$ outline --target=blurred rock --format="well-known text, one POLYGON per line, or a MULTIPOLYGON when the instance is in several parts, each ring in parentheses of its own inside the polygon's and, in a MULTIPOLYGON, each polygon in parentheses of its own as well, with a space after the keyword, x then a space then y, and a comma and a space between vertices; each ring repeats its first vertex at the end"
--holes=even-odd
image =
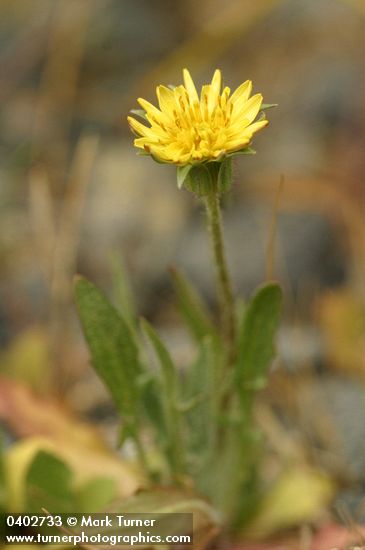
POLYGON ((296 397, 300 413, 300 421, 303 429, 314 446, 316 456, 328 470, 332 470, 333 474, 346 486, 355 482, 365 486, 365 426, 364 422, 365 414, 365 388, 356 381, 333 375, 327 374, 299 386, 296 397))

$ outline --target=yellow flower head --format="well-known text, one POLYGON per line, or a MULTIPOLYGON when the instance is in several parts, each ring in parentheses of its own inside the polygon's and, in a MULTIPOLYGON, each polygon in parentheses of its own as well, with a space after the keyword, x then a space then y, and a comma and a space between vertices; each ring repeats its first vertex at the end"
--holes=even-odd
POLYGON ((217 69, 210 84, 203 86, 199 97, 189 71, 184 68, 183 73, 184 84, 171 89, 161 85, 157 87, 158 108, 142 98, 137 99, 143 110, 140 114, 147 120, 150 126, 143 124, 132 117, 127 117, 130 127, 138 137, 133 144, 161 162, 182 165, 215 161, 233 153, 248 148, 254 134, 269 123, 265 119, 254 122, 262 107, 262 94, 255 94, 251 98, 252 82, 248 80, 239 86, 231 96, 228 86, 221 90, 221 72, 217 69))

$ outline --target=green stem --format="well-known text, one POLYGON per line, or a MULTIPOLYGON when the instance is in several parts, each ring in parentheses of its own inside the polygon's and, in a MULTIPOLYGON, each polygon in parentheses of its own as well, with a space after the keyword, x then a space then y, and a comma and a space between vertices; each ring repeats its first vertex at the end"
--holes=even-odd
POLYGON ((228 270, 225 252, 224 245, 219 193, 215 186, 205 197, 205 202, 207 217, 207 222, 212 244, 213 254, 216 271, 217 292, 219 304, 222 333, 226 340, 228 347, 228 355, 230 360, 233 360, 234 356, 235 330, 234 307, 234 301, 231 281, 228 270))

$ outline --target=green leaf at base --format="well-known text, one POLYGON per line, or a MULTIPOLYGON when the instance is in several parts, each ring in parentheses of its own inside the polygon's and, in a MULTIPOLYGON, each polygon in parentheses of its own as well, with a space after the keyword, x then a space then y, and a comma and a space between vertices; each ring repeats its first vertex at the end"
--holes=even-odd
POLYGON ((238 391, 242 400, 246 399, 246 391, 254 391, 262 387, 270 363, 274 356, 274 339, 279 320, 282 302, 282 292, 280 286, 275 283, 270 283, 258 289, 258 290, 250 302, 245 313, 239 336, 239 343, 236 376, 238 391))
POLYGON ((73 475, 71 470, 65 463, 55 456, 45 451, 38 451, 29 468, 26 478, 26 510, 30 512, 41 513, 43 507, 50 512, 69 512, 73 511, 74 501, 72 490, 72 481, 73 475))
POLYGON ((98 477, 91 479, 87 482, 77 491, 76 495, 77 509, 81 511, 85 511, 89 513, 96 513, 106 508, 115 498, 117 493, 115 480, 107 477, 98 477))
POLYGON ((167 428, 167 452, 173 474, 181 474, 185 469, 184 448, 182 438, 181 418, 177 406, 179 397, 178 392, 178 369, 175 365, 169 352, 157 333, 154 329, 145 319, 141 319, 141 326, 153 347, 160 364, 162 385, 161 390, 160 399, 163 405, 163 410, 165 418, 165 424, 167 428))
POLYGON ((124 422, 130 426, 134 426, 137 413, 138 401, 138 386, 137 379, 141 371, 138 356, 138 351, 128 325, 108 301, 104 294, 85 278, 77 277, 75 284, 75 299, 84 333, 91 352, 93 366, 111 393, 119 411, 122 415, 124 422))

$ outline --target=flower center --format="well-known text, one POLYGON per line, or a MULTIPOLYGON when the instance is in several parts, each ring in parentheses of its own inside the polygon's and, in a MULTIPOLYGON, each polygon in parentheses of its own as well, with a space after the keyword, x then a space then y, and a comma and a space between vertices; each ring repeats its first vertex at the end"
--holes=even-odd
POLYGON ((203 158, 211 158, 216 152, 220 152, 224 144, 226 138, 224 128, 225 127, 213 125, 207 122, 201 121, 194 121, 187 125, 183 124, 180 120, 176 125, 180 129, 175 135, 176 145, 185 153, 189 153, 193 159, 200 160, 203 158))

